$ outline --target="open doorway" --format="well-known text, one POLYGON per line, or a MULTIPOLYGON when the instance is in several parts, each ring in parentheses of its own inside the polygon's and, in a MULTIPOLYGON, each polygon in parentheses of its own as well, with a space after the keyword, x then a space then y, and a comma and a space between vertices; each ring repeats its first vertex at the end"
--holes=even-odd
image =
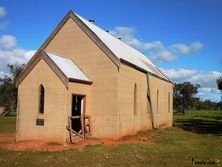
POLYGON ((71 126, 72 124, 72 129, 78 133, 80 133, 82 129, 82 125, 83 126, 81 122, 81 116, 84 116, 85 112, 85 96, 83 95, 73 95, 72 98, 72 116, 76 116, 77 117, 76 119, 72 119, 71 126), (79 119, 78 117, 79 115, 79 119))

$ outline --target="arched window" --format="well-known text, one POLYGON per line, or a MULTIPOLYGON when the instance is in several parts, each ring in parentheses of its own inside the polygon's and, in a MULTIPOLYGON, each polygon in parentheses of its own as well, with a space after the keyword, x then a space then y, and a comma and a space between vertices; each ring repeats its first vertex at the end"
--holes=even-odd
POLYGON ((137 112, 137 85, 135 82, 134 87, 134 113, 136 116, 137 112))
POLYGON ((159 89, 157 89, 157 114, 159 111, 159 89))
POLYGON ((45 91, 43 85, 40 85, 39 90, 40 94, 39 92, 39 112, 40 114, 44 114, 44 105, 45 91))
POLYGON ((170 112, 170 106, 171 102, 170 100, 171 96, 170 98, 170 92, 168 92, 168 112, 170 112))

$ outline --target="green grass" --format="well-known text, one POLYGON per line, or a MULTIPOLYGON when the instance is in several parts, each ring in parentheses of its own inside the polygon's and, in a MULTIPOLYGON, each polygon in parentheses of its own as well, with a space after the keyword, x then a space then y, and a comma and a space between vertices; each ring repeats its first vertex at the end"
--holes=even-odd
POLYGON ((185 130, 190 131, 201 134, 215 135, 222 136, 222 111, 213 111, 211 110, 207 111, 201 110, 203 111, 189 111, 184 115, 175 113, 174 116, 174 124, 179 127, 185 130))
MULTIPOLYGON (((33 166, 31 167, 40 166, 68 166, 78 166, 76 167, 85 166, 125 166, 167 166, 171 167, 178 166, 185 166, 189 167, 192 166, 192 157, 196 160, 215 161, 220 160, 220 165, 222 165, 222 135, 217 131, 209 131, 209 133, 185 128, 187 123, 197 120, 209 123, 208 127, 216 124, 220 125, 222 111, 190 111, 186 116, 177 114, 174 118, 176 127, 160 130, 156 130, 152 132, 158 139, 154 144, 125 144, 114 147, 106 147, 103 145, 90 146, 83 149, 77 149, 59 152, 47 152, 13 151, 2 149, 0 149, 0 167, 9 166, 33 166)), ((8 118, 0 118, 0 127, 4 126, 9 127, 9 131, 13 133, 13 130, 15 119, 13 121, 8 118)), ((208 165, 211 166, 219 166, 219 164, 215 165, 208 165)), ((1 130, 0 133, 4 133, 6 132, 1 130)), ((205 166, 203 165, 193 165, 196 166, 205 166)), ((204 125, 203 130, 205 127, 205 123, 204 125)))
POLYGON ((222 111, 220 110, 216 111, 212 110, 189 110, 191 111, 186 111, 186 113, 187 114, 183 115, 180 113, 174 113, 174 119, 175 121, 179 119, 190 119, 194 117, 201 117, 205 120, 208 119, 212 120, 213 119, 215 120, 216 119, 220 121, 222 121, 222 111))
POLYGON ((15 114, 11 114, 13 115, 10 115, 6 117, 0 117, 0 135, 4 134, 8 134, 15 133, 16 121, 16 119, 15 114))

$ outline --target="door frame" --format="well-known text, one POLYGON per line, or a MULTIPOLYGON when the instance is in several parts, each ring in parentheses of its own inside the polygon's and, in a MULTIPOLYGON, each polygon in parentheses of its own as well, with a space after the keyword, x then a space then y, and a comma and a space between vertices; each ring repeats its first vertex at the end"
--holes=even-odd
MULTIPOLYGON (((73 96, 83 96, 83 99, 81 101, 83 100, 83 110, 82 107, 80 113, 82 111, 81 115, 80 115, 82 120, 80 120, 81 122, 81 129, 84 130, 83 136, 84 135, 85 137, 85 129, 84 131, 85 125, 85 119, 84 119, 86 111, 86 99, 87 95, 82 94, 72 93, 71 96, 71 107, 70 105, 71 109, 70 116, 74 116, 72 115, 73 101, 73 96)), ((72 124, 73 119, 71 122, 72 124)))

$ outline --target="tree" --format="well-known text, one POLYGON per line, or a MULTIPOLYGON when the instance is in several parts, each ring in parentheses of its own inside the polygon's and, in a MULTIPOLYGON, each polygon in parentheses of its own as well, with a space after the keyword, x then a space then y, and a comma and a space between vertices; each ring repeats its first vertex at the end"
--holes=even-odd
POLYGON ((20 65, 16 64, 12 65, 13 64, 8 64, 8 67, 10 70, 11 75, 5 75, 4 77, 0 78, 0 106, 6 107, 5 108, 5 110, 9 112, 14 111, 16 111, 17 103, 17 96, 16 79, 17 79, 19 75, 22 71, 24 67, 24 64, 20 65))
POLYGON ((194 96, 198 93, 198 87, 199 89, 200 85, 194 85, 189 82, 183 82, 185 83, 174 84, 174 93, 173 91, 174 97, 174 108, 175 108, 184 114, 185 114, 185 109, 190 108, 197 102, 195 101, 199 101, 199 99, 194 96))
MULTIPOLYGON (((216 81, 216 82, 218 86, 218 88, 221 92, 222 93, 222 76, 220 76, 216 81)), ((221 102, 222 100, 222 95, 221 96, 221 102)))

